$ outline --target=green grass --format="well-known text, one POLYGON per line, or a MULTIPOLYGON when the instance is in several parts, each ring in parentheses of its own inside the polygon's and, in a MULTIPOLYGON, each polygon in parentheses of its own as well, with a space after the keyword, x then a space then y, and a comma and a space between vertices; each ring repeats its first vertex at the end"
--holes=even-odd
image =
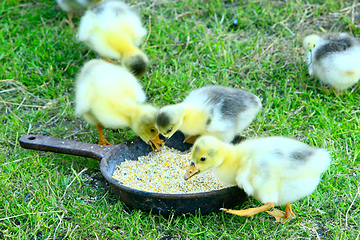
MULTIPOLYGON (((150 71, 140 80, 151 102, 160 106, 181 101, 190 90, 209 84, 217 84, 236 87, 255 93, 262 99, 263 109, 256 119, 244 133, 247 137, 280 135, 294 137, 306 143, 331 150, 332 162, 315 193, 293 204, 297 218, 286 224, 277 224, 266 214, 259 214, 250 220, 221 213, 165 218, 135 210, 131 211, 113 194, 102 178, 97 160, 21 149, 17 139, 24 134, 40 134, 92 143, 97 143, 97 130, 74 114, 74 86, 75 76, 85 62, 97 56, 82 44, 76 42, 76 34, 65 22, 66 14, 60 11, 55 1, 27 1, 7 0, 0 3, 1 48, 0 57, 0 219, 0 239, 164 239, 316 239, 354 239, 360 236, 359 222, 360 210, 359 190, 360 160, 359 136, 360 126, 360 90, 359 85, 346 91, 343 96, 325 93, 316 79, 309 77, 303 59, 301 44, 303 37, 309 33, 328 31, 346 31, 360 36, 360 6, 356 2, 332 0, 314 1, 217 1, 127 1, 141 12, 145 24, 151 31, 144 48, 151 61, 150 71), (233 26, 235 17, 239 24, 233 26)), ((110 142, 119 143, 136 135, 129 130, 106 130, 105 134, 110 142)), ((259 206, 259 202, 251 198, 240 207, 259 206)), ((76 27, 79 21, 79 14, 74 20, 76 27)))

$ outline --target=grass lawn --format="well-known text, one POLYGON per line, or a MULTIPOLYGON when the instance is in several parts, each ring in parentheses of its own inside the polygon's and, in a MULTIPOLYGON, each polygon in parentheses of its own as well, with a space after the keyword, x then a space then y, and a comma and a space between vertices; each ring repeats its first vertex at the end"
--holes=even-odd
MULTIPOLYGON (((76 33, 66 22, 66 14, 60 10, 55 1, 43 0, 34 1, 6 0, 0 3, 0 177, 0 239, 236 239, 358 239, 360 235, 360 200, 359 196, 360 168, 360 84, 345 91, 343 96, 324 92, 318 80, 309 76, 303 59, 302 40, 307 34, 334 31, 346 31, 360 37, 360 3, 352 0, 235 1, 199 0, 168 1, 164 0, 127 1, 142 14, 143 21, 149 32, 143 48, 151 61, 149 72, 140 80, 151 102, 159 106, 181 101, 190 90, 209 84, 237 87, 257 94, 262 100, 263 108, 256 119, 243 134, 248 137, 283 135, 293 137, 311 145, 328 149, 331 153, 332 161, 319 186, 313 194, 293 204, 293 209, 297 217, 286 224, 275 223, 272 217, 263 212, 250 219, 219 213, 165 218, 135 210, 131 211, 113 194, 101 175, 98 162, 91 159, 22 149, 17 141, 20 136, 28 134, 39 134, 86 142, 98 143, 97 129, 74 114, 74 86, 75 76, 85 62, 98 56, 76 40, 76 33)), ((136 135, 130 130, 113 130, 107 129, 104 134, 111 143, 119 143, 136 135)), ((251 198, 239 208, 259 206, 259 202, 251 198)), ((73 20, 78 27, 80 13, 73 20)))

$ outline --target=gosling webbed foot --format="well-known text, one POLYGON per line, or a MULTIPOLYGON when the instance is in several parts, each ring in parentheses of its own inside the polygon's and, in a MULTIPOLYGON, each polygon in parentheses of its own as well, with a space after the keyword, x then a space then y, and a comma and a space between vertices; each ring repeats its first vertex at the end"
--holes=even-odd
POLYGON ((235 210, 223 208, 219 209, 227 213, 243 217, 252 217, 256 214, 266 211, 274 207, 275 205, 275 203, 267 203, 259 207, 254 208, 250 208, 242 210, 235 210))

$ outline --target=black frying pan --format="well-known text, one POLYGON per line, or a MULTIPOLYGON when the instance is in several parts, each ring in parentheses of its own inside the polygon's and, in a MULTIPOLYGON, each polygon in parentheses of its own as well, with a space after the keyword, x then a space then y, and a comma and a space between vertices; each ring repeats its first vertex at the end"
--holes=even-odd
MULTIPOLYGON (((110 185, 112 190, 125 204, 131 208, 136 208, 144 211, 167 216, 172 212, 176 216, 187 213, 194 213, 199 209, 203 215, 219 211, 220 207, 230 208, 243 203, 246 199, 246 195, 244 191, 235 186, 214 191, 188 194, 167 194, 147 192, 128 188, 112 178, 113 173, 118 165, 120 165, 125 159, 132 160, 137 160, 138 157, 146 155, 152 151, 150 147, 140 139, 136 138, 126 143, 121 143, 117 145, 104 146, 100 145, 37 135, 26 135, 19 138, 20 144, 23 148, 60 153, 92 158, 100 161, 100 169, 103 175, 110 185)), ((176 132, 166 143, 166 145, 182 151, 188 150, 192 145, 183 143, 184 137, 180 132, 176 132)))

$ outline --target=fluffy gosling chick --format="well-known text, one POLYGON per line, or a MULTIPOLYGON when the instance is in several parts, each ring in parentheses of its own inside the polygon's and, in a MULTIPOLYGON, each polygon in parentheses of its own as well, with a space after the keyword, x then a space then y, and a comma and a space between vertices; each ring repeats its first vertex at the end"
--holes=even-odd
POLYGON ((143 37, 146 35, 147 31, 142 25, 140 17, 122 1, 114 0, 105 0, 88 10, 82 18, 81 21, 78 32, 78 40, 84 43, 103 57, 110 59, 121 60, 123 64, 127 67, 139 78, 145 73, 149 62, 147 57, 138 47, 142 41, 143 37))
POLYGON ((184 177, 185 181, 195 174, 203 173, 212 169, 219 180, 230 185, 237 185, 241 188, 248 194, 264 204, 263 206, 242 210, 220 209, 226 212, 232 214, 245 217, 250 217, 258 213, 265 211, 276 218, 276 220, 281 222, 296 217, 292 211, 290 203, 307 196, 313 192, 319 183, 321 174, 326 171, 330 163, 330 155, 326 150, 312 147, 291 138, 279 137, 271 137, 247 140, 243 141, 237 145, 232 145, 221 141, 211 136, 203 136, 196 141, 192 149, 192 163, 184 177), (267 211, 278 205, 286 205, 286 212, 275 209, 271 212, 267 211))
POLYGON ((262 106, 259 98, 254 94, 239 89, 221 86, 208 86, 192 91, 181 103, 173 105, 166 106, 160 109, 157 115, 156 122, 156 127, 162 135, 169 138, 178 130, 182 131, 187 137, 186 142, 193 143, 194 136, 205 135, 210 135, 216 137, 221 140, 227 142, 231 142, 237 134, 241 132, 251 123, 262 106))
POLYGON ((316 35, 310 35, 304 38, 303 43, 309 75, 318 77, 322 82, 331 86, 337 91, 342 91, 356 84, 360 77, 360 44, 358 40, 346 33, 341 33, 337 34, 328 34, 323 37, 316 35))
POLYGON ((76 114, 83 117, 90 123, 97 126, 100 138, 99 144, 109 145, 102 133, 103 127, 112 128, 120 128, 131 127, 135 133, 139 135, 142 140, 146 142, 152 147, 158 149, 159 145, 158 131, 155 127, 155 120, 157 108, 145 103, 146 98, 145 94, 137 80, 125 67, 109 63, 103 60, 97 59, 89 61, 85 64, 77 78, 75 92, 76 114))

